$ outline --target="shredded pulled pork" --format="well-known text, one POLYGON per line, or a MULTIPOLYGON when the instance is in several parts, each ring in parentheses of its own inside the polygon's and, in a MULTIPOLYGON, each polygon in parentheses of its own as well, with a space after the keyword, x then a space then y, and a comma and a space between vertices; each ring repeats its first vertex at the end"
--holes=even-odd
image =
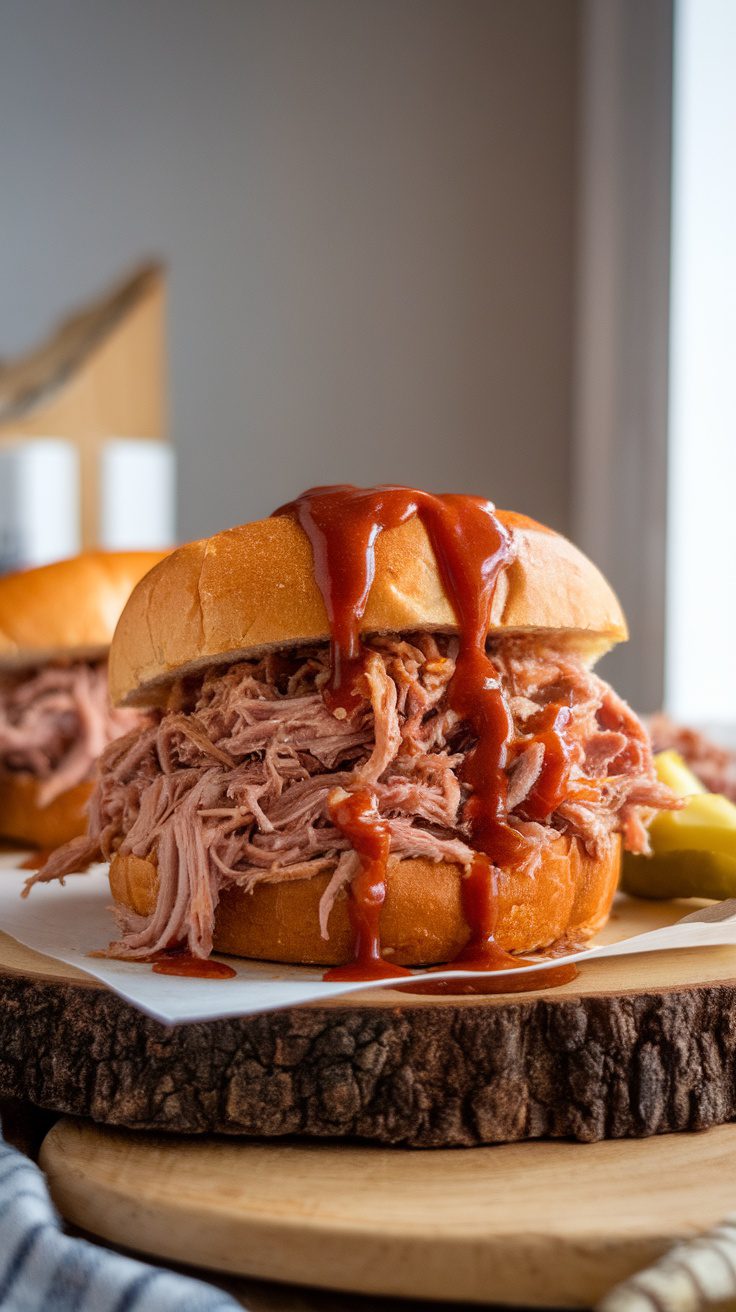
MULTIPOLYGON (((472 744, 467 728, 449 708, 446 693, 455 668, 457 640, 421 634, 405 639, 375 637, 367 646, 365 671, 369 698, 358 717, 337 719, 321 696, 329 674, 327 648, 317 647, 209 671, 193 685, 177 685, 159 722, 111 743, 102 756, 98 783, 91 804, 89 838, 59 850, 29 883, 64 877, 100 856, 108 859, 117 852, 156 860, 159 883, 156 911, 148 918, 120 910, 121 939, 110 951, 135 959, 183 943, 200 958, 211 952, 214 915, 221 887, 232 883, 250 891, 259 882, 304 879, 325 872, 331 873, 319 910, 324 937, 335 898, 356 874, 356 855, 330 820, 329 799, 335 788, 369 787, 390 830, 391 859, 418 857, 469 864, 473 856, 462 812, 467 793, 459 769, 472 744)), ((603 852, 616 831, 632 851, 647 850, 645 822, 650 810, 679 804, 656 779, 648 737, 634 714, 614 692, 574 657, 521 640, 504 639, 492 649, 515 726, 516 741, 508 772, 509 821, 527 840, 530 876, 544 844, 561 832, 578 836, 591 852, 603 852), (541 771, 544 752, 530 727, 541 710, 554 703, 571 708, 567 737, 573 764, 566 799, 543 824, 525 818, 524 803, 541 771)))
POLYGON ((41 807, 47 806, 64 792, 91 777, 93 764, 109 743, 143 722, 138 712, 112 709, 109 704, 106 665, 102 663, 76 663, 65 666, 50 664, 42 668, 0 677, 0 770, 10 773, 27 773, 39 780, 38 801, 41 807))
POLYGON ((682 756, 688 766, 710 792, 722 793, 736 803, 736 753, 721 746, 700 731, 675 723, 667 715, 660 713, 650 717, 647 725, 655 752, 674 749, 682 756))

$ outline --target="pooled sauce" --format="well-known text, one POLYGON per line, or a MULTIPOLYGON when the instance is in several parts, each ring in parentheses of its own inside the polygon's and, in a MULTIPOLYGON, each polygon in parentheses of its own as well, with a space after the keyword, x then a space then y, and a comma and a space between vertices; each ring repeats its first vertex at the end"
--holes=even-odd
MULTIPOLYGON (((411 983, 397 983, 395 987, 402 992, 435 996, 494 995, 540 991, 562 986, 577 979, 579 971, 572 962, 564 965, 544 967, 534 972, 502 976, 491 973, 481 974, 475 979, 449 979, 411 983)), ((525 964, 517 959, 516 966, 525 964)))
POLYGON ((337 828, 349 840, 361 863, 361 867, 352 884, 352 895, 348 903, 355 954, 353 963, 332 968, 323 977, 328 981, 362 981, 411 974, 405 968, 390 965, 382 958, 380 947, 380 916, 386 893, 385 879, 390 839, 388 823, 378 815, 374 794, 364 787, 329 805, 330 817, 337 828))
MULTIPOLYGON (((477 745, 465 756, 460 778, 472 790, 463 815, 478 857, 463 882, 464 909, 472 937, 455 964, 488 972, 515 961, 497 947, 493 937, 495 910, 493 865, 519 866, 527 852, 525 841, 506 821, 507 780, 505 771, 514 728, 502 693, 498 672, 485 648, 497 578, 512 559, 511 536, 495 515, 492 504, 479 498, 451 494, 438 496, 394 485, 363 490, 352 486, 312 488, 274 513, 296 518, 312 544, 315 573, 329 619, 332 669, 324 697, 334 713, 351 715, 365 704, 361 627, 375 571, 375 546, 380 533, 418 515, 429 537, 446 594, 452 599, 459 628, 459 654, 447 694, 449 705, 470 728, 477 745)), ((360 790, 359 820, 339 826, 350 837, 361 860, 361 870, 351 884, 350 911, 356 951, 354 963, 329 972, 327 978, 378 978, 398 973, 380 956, 379 913, 384 899, 389 836, 369 790, 360 790), (356 829, 360 846, 355 843, 351 829, 356 829)))
POLYGON ((236 977, 236 970, 225 963, 208 958, 204 959, 196 957, 185 951, 166 951, 156 955, 152 965, 152 972, 165 975, 182 976, 218 980, 230 979, 236 977))

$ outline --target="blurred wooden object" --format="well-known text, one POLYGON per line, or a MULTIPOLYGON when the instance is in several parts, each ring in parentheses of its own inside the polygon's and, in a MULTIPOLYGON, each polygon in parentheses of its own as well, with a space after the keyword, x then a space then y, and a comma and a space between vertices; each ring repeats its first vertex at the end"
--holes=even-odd
MULTIPOLYGON (((105 1240, 158 1258, 233 1273, 368 1294, 452 1300, 520 1307, 591 1308, 615 1286, 664 1256, 675 1245, 704 1232, 733 1210, 736 1127, 727 1124, 702 1135, 681 1135, 583 1145, 557 1141, 426 1152, 353 1143, 255 1142, 226 1138, 155 1136, 62 1119, 49 1131, 39 1154, 55 1204, 67 1221, 105 1240)), ((643 1308, 697 1312, 708 1303, 707 1295, 687 1302, 609 1303, 609 1312, 639 1312, 643 1308)), ((725 1271, 711 1289, 734 1289, 733 1272, 725 1271)))
POLYGON ((166 434, 165 272, 160 264, 148 263, 135 270, 104 296, 64 321, 38 349, 12 361, 0 362, 0 442, 35 436, 67 438, 76 444, 80 451, 82 546, 94 546, 98 539, 97 466, 100 444, 107 437, 162 439, 166 434))

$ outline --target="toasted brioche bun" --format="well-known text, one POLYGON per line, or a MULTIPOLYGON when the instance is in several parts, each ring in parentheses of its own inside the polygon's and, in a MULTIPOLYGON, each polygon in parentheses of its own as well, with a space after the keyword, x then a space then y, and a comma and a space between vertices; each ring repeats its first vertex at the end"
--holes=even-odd
MULTIPOLYGON (((230 662, 306 642, 328 639, 328 618, 314 574, 311 544, 300 526, 289 517, 277 517, 237 527, 180 548, 157 565, 134 590, 121 616, 110 654, 110 691, 115 704, 144 705, 154 701, 172 677, 214 664, 230 662)), ((523 516, 498 511, 500 520, 514 533, 515 558, 499 577, 491 619, 492 632, 554 634, 591 663, 628 634, 618 598, 595 566, 565 538, 523 516)), ((376 549, 376 572, 363 623, 363 632, 455 631, 457 624, 454 609, 444 590, 430 543, 421 521, 416 517, 380 535, 376 549)))
MULTIPOLYGON (((162 557, 162 552, 91 552, 70 559, 0 577, 0 675, 54 662, 103 659, 107 654, 118 618, 133 587, 162 557)), ((29 773, 0 770, 0 836, 45 848, 53 848, 86 831, 85 805, 93 788, 89 781, 68 790, 42 809, 38 803, 39 781, 29 773)))
MULTIPOLYGON (((615 839, 606 857, 591 858, 577 839, 562 835, 546 848, 533 879, 514 872, 502 872, 499 884, 497 942, 508 951, 534 951, 566 936, 589 937, 606 922, 618 880, 620 864, 620 841, 615 839)), ((215 918, 214 949, 235 956, 291 963, 329 965, 344 964, 353 958, 347 894, 338 895, 329 920, 329 940, 320 938, 318 904, 330 878, 327 873, 306 879, 257 885, 251 894, 234 887, 223 890, 215 918)), ((451 960, 468 940, 469 930, 463 916, 461 894, 462 867, 451 863, 409 859, 398 862, 388 871, 386 900, 381 915, 381 947, 391 962, 401 965, 427 965, 451 960)), ((158 875, 153 861, 117 855, 110 865, 110 885, 115 901, 141 915, 150 915, 155 905, 158 875)))
POLYGON ((38 802, 39 781, 31 774, 0 771, 0 836, 16 842, 46 849, 53 849, 86 831, 87 821, 85 807, 92 791, 93 783, 86 781, 63 793, 43 809, 38 802))
POLYGON ((121 612, 134 586, 162 557, 162 552, 89 552, 70 559, 0 577, 0 670, 24 668, 62 659, 66 661, 98 659, 106 654, 121 612))

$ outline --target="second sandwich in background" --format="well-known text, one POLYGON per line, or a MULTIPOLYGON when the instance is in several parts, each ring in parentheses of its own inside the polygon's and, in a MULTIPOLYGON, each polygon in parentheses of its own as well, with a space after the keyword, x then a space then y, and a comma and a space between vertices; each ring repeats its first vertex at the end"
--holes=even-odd
POLYGON ((108 696, 107 655, 117 620, 134 586, 163 557, 161 552, 94 552, 0 578, 0 837, 35 846, 52 847, 84 832, 94 761, 112 740, 145 721, 146 717, 137 711, 111 709, 108 696))

